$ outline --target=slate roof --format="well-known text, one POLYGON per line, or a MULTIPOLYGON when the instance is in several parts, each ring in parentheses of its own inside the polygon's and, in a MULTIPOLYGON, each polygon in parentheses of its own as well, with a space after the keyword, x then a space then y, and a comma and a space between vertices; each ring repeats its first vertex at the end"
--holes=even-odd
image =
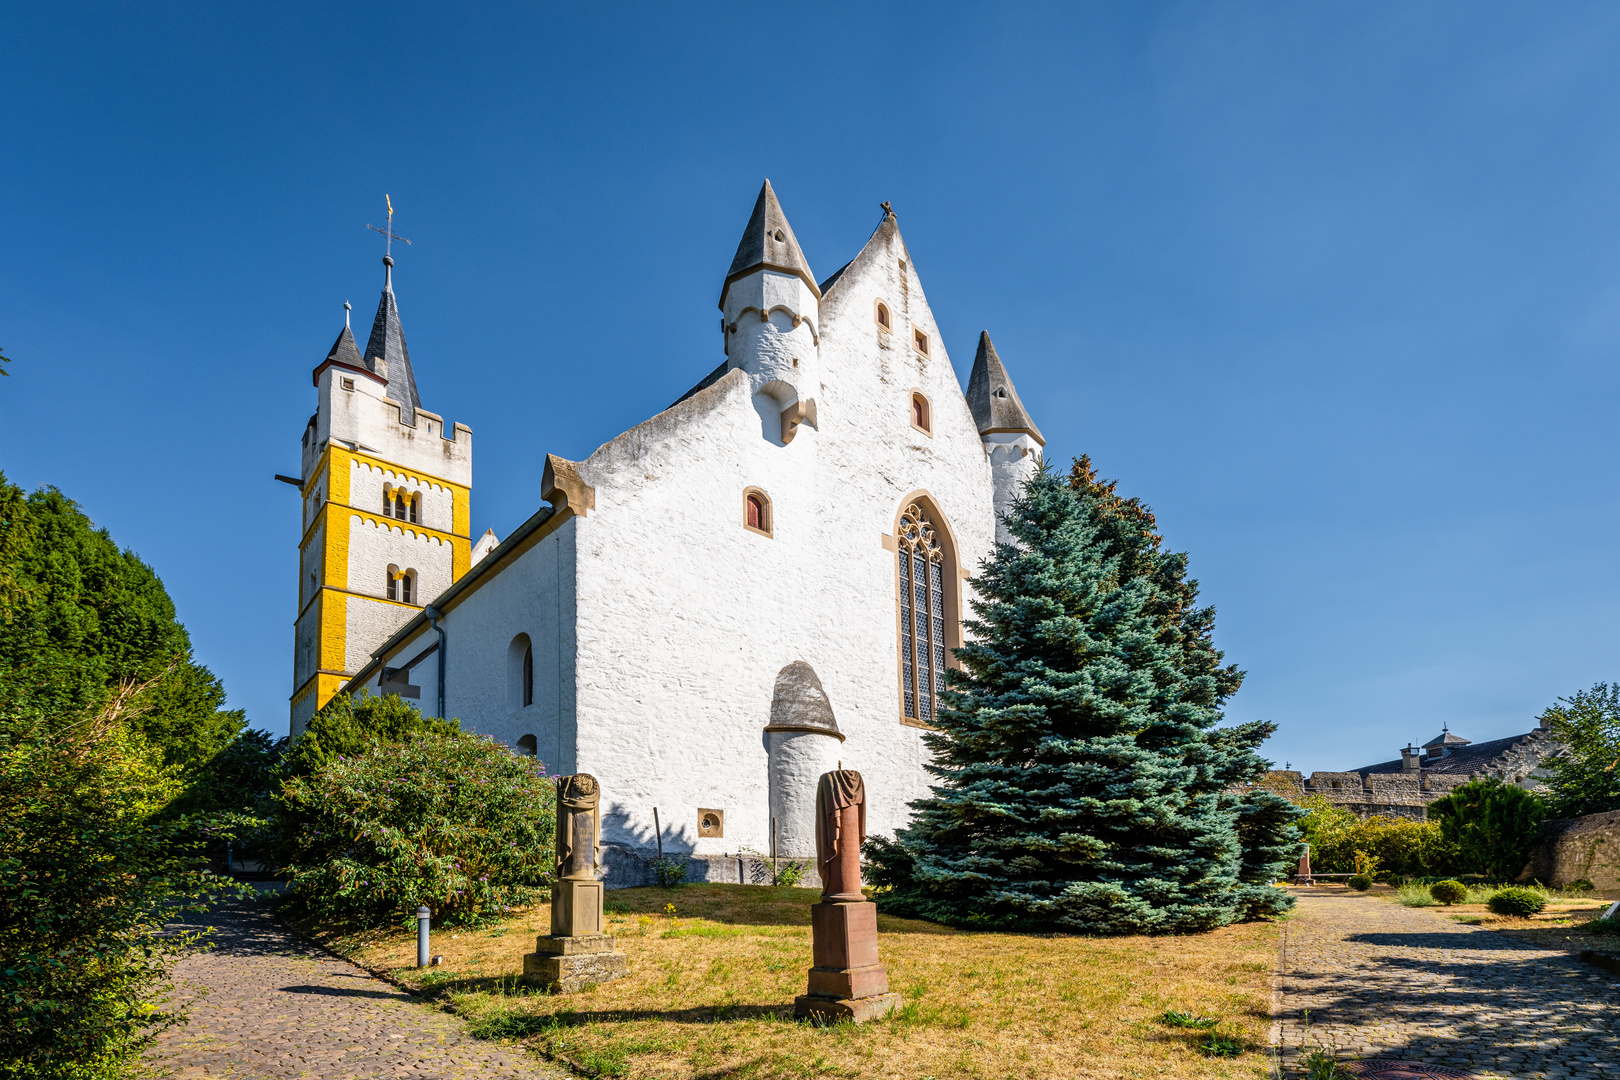
POLYGON ((365 365, 349 326, 345 325, 326 358, 326 362, 333 362, 356 368, 370 369, 365 365))
POLYGON ((1044 447, 1044 438, 1024 408, 987 332, 981 332, 978 348, 965 395, 980 435, 994 432, 1026 432, 1044 447))
MULTIPOLYGON (((1456 746, 1445 757, 1423 758, 1422 770, 1426 773, 1469 775, 1478 771, 1532 733, 1527 733, 1506 738, 1477 743, 1459 740, 1464 745, 1456 746)), ((1364 774, 1402 773, 1402 761, 1398 759, 1352 770, 1364 774)), ((1438 745, 1439 738, 1425 745, 1438 745)))
POLYGON ((694 386, 675 401, 667 408, 672 408, 710 386, 716 382, 728 372, 729 359, 723 361, 714 369, 694 386))
POLYGON ((764 183, 723 285, 721 303, 723 308, 726 290, 732 282, 762 267, 796 275, 805 281, 819 300, 821 291, 771 186, 768 178, 764 183))
POLYGON ((382 358, 386 363, 386 376, 389 398, 400 403, 401 423, 414 426, 415 411, 421 405, 399 317, 397 303, 391 282, 391 260, 385 260, 387 268, 384 287, 365 354, 365 367, 376 374, 375 358, 382 358))

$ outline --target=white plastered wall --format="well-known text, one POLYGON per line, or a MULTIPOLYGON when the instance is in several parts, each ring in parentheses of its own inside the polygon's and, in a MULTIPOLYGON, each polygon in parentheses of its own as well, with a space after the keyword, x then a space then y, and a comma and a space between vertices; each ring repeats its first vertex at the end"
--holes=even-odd
POLYGON ((384 494, 399 489, 421 496, 418 524, 447 533, 453 531, 453 495, 450 489, 429 479, 353 460, 351 464, 350 491, 350 506, 361 510, 380 514, 384 508, 384 494))

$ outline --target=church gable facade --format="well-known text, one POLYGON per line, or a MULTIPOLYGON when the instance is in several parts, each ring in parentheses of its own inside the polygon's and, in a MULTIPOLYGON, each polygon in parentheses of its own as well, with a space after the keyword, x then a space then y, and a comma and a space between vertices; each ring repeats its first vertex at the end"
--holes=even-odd
POLYGON ((413 694, 423 707, 541 758, 551 773, 593 773, 603 790, 603 841, 644 852, 656 846, 701 857, 747 850, 802 857, 812 853, 815 780, 837 765, 862 771, 871 787, 870 828, 892 834, 929 786, 923 736, 961 629, 972 573, 993 548, 999 521, 1020 481, 1035 469, 1042 440, 985 335, 965 395, 890 211, 856 259, 818 282, 767 182, 720 290, 725 362, 670 408, 601 446, 582 462, 546 458, 542 509, 377 642, 366 663, 352 668, 343 689, 413 694))

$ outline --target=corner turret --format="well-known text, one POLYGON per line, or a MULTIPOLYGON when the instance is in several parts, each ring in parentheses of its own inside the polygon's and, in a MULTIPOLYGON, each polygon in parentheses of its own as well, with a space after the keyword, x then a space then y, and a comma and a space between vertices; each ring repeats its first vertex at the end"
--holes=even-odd
POLYGON ((1045 439, 1024 408, 987 332, 982 332, 965 397, 991 465, 997 541, 1010 544, 1013 540, 1002 523, 1014 500, 1037 469, 1045 439))
POLYGON ((766 179, 724 282, 720 304, 728 370, 743 369, 749 376, 754 393, 766 395, 782 415, 782 442, 790 441, 799 421, 815 426, 814 395, 819 379, 820 290, 771 186, 766 179))

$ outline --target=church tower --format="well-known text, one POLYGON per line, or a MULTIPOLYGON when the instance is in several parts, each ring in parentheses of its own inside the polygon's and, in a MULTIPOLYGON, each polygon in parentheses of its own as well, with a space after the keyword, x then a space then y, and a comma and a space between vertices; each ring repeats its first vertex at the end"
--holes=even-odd
POLYGON ((1045 439, 1027 413, 987 333, 982 331, 966 392, 966 398, 991 466, 997 542, 1011 543, 1011 537, 1002 522, 1018 494, 1037 469, 1045 439))
POLYGON ((768 179, 763 186, 725 280, 720 301, 728 370, 743 369, 749 376, 753 392, 771 398, 782 413, 781 442, 790 442, 801 421, 815 426, 815 390, 819 386, 820 290, 768 179))
MULTIPOLYGON (((347 323, 313 375, 319 403, 303 434, 300 482, 303 504, 290 734, 301 734, 312 715, 369 661, 372 652, 466 571, 470 564, 471 429, 459 423, 452 425, 422 408, 392 286, 393 259, 384 257, 385 282, 367 346, 362 354, 347 323)), ((403 681, 397 689, 411 697, 415 688, 403 681)))

